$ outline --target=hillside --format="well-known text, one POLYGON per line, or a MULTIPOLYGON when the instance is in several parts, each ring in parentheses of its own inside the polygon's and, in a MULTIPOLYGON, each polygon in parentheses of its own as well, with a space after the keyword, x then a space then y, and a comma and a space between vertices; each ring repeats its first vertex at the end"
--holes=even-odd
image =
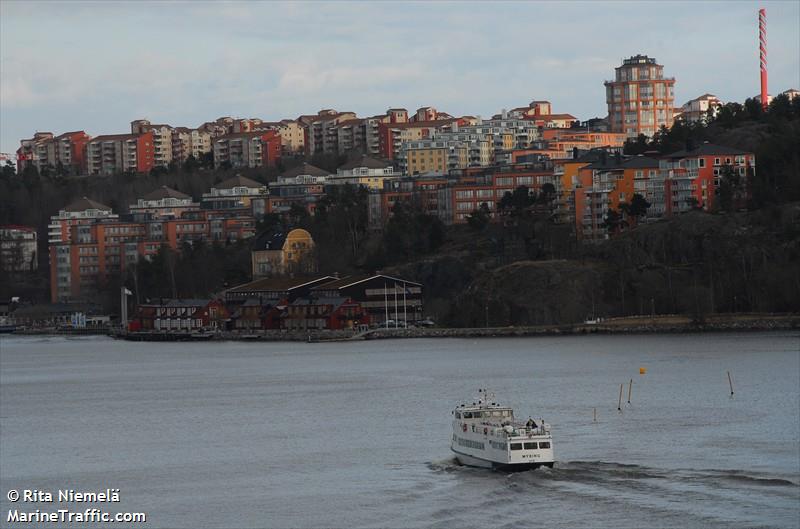
POLYGON ((489 231, 467 237, 469 231, 456 229, 438 255, 391 269, 429 285, 427 311, 443 323, 455 326, 481 326, 488 325, 532 325, 574 323, 595 315, 605 317, 645 314, 687 314, 698 319, 715 312, 800 312, 800 202, 758 211, 729 214, 695 212, 639 227, 603 243, 572 248, 566 258, 537 260, 508 258, 479 250, 486 246, 496 245, 496 236, 489 231))

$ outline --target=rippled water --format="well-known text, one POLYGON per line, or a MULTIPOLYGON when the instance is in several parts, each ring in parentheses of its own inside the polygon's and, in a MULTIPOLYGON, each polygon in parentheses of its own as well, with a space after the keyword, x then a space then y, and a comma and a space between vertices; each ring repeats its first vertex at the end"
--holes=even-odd
POLYGON ((7 489, 120 489, 122 501, 115 509, 147 513, 150 527, 521 527, 800 527, 800 337, 795 333, 695 335, 409 340, 320 344, 197 343, 144 344, 98 339, 0 337, 0 481, 3 522, 10 506, 5 497, 7 489), (490 387, 521 416, 541 416, 552 425, 557 467, 513 474, 457 466, 449 450, 451 408, 463 398, 471 398, 478 387, 490 387), (622 414, 617 411, 620 383, 625 383, 622 414), (735 396, 731 399, 726 370, 733 375, 735 396), (626 404, 629 379, 634 378, 631 405, 626 404))

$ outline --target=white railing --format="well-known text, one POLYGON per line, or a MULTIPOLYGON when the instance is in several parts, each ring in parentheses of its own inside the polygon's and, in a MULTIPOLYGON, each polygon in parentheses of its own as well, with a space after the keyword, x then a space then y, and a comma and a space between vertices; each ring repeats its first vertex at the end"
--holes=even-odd
POLYGON ((550 430, 549 425, 539 422, 537 428, 528 428, 525 423, 517 422, 507 422, 503 423, 512 427, 511 433, 507 432, 504 426, 497 423, 484 422, 476 423, 462 423, 461 431, 464 431, 463 425, 467 426, 466 431, 476 433, 482 433, 487 436, 498 437, 505 439, 526 438, 535 436, 550 435, 550 430))

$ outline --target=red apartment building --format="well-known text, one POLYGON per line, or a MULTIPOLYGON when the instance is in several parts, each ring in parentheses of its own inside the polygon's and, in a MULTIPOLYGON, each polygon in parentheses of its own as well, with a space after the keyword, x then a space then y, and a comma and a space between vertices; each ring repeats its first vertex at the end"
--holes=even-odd
POLYGON ((123 134, 98 136, 87 142, 87 172, 91 175, 103 175, 107 176, 120 173, 146 173, 154 167, 154 155, 153 132, 148 132, 140 134, 123 134))
MULTIPOLYGON (((666 180, 686 179, 689 183, 690 196, 695 206, 707 210, 713 209, 718 195, 720 182, 727 170, 733 171, 742 183, 739 194, 735 199, 737 207, 744 207, 750 195, 751 179, 755 174, 755 154, 742 149, 712 144, 706 142, 697 147, 692 147, 664 156, 661 161, 661 177, 666 180)), ((672 189, 667 200, 668 210, 682 208, 683 204, 679 202, 677 189, 672 189)))

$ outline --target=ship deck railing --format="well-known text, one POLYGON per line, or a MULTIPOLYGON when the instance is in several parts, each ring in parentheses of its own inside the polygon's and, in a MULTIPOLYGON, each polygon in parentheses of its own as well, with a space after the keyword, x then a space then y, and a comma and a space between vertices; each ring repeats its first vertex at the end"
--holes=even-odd
POLYGON ((479 432, 484 428, 488 428, 488 435, 511 439, 517 438, 522 439, 537 436, 550 435, 550 426, 539 422, 537 428, 528 428, 526 423, 511 421, 505 421, 504 424, 484 421, 479 423, 474 423, 474 431, 479 432), (515 430, 510 434, 504 430, 504 425, 510 425, 515 430))

